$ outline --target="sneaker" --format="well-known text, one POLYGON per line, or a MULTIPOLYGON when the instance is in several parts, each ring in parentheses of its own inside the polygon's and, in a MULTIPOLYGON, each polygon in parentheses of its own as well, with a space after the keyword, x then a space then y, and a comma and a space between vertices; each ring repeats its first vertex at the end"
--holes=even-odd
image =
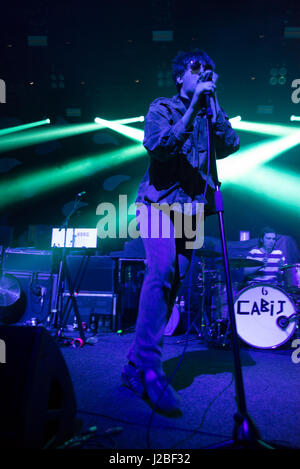
POLYGON ((143 381, 143 372, 136 367, 133 362, 129 362, 128 364, 124 366, 121 376, 123 385, 127 387, 137 395, 140 397, 144 398, 145 396, 145 389, 143 381))
POLYGON ((159 374, 150 369, 145 371, 144 378, 144 384, 147 395, 149 399, 155 410, 163 411, 161 412, 166 413, 176 413, 180 412, 180 400, 178 395, 174 389, 168 384, 167 377, 163 374, 159 374))

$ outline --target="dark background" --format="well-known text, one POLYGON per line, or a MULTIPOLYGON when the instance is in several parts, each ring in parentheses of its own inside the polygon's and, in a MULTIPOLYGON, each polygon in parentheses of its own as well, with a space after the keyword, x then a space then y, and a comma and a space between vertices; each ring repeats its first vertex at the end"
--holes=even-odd
MULTIPOLYGON (((300 26, 300 7, 297 1, 206 2, 178 1, 129 1, 105 2, 28 1, 22 2, 10 1, 1 6, 0 33, 1 67, 0 78, 6 82, 6 104, 0 104, 0 128, 51 118, 51 122, 68 124, 92 122, 96 115, 110 120, 145 115, 151 101, 160 96, 173 96, 177 91, 170 77, 171 61, 178 51, 198 47, 205 50, 214 60, 219 77, 218 92, 220 103, 230 117, 237 115, 248 121, 290 124, 290 114, 300 114, 300 105, 291 102, 292 80, 300 78, 299 39, 285 39, 285 27, 300 26), (270 69, 287 67, 286 84, 270 86, 270 69), (174 41, 161 42, 153 41, 152 33, 156 30, 173 30, 174 41), (28 36, 47 36, 47 46, 29 47, 28 36), (274 106, 272 114, 258 114, 258 105, 274 106), (81 117, 67 117, 67 108, 81 108, 81 117)), ((147 167, 148 161, 146 156, 127 164, 100 172, 49 192, 27 198, 1 211, 1 225, 13 227, 13 238, 4 242, 16 246, 32 245, 28 227, 39 225, 57 226, 64 220, 63 208, 80 191, 86 190, 85 205, 72 219, 72 226, 95 227, 97 222, 96 207, 101 202, 117 202, 119 194, 128 194, 128 203, 133 203, 139 182, 147 167), (103 186, 107 178, 116 175, 126 175, 128 179, 112 191, 103 186)), ((131 145, 132 141, 110 130, 103 130, 45 144, 41 147, 33 146, 1 154, 0 159, 11 158, 18 160, 18 165, 10 169, 1 166, 0 183, 28 171, 63 164, 89 154, 105 152, 131 145)), ((250 230, 252 238, 256 237, 260 228, 266 224, 274 226, 279 233, 292 236, 299 242, 299 214, 264 199, 247 188, 244 193, 226 185, 223 191, 226 227, 228 239, 239 240, 239 230, 250 230)), ((299 146, 268 163, 275 168, 299 173, 299 146)), ((122 248, 124 240, 102 240, 99 247, 102 252, 122 248)), ((266 137, 238 131, 242 147, 256 141, 261 141, 266 137)), ((218 236, 217 219, 212 217, 206 222, 205 233, 211 236, 218 236)), ((144 124, 133 124, 142 129, 144 124)))

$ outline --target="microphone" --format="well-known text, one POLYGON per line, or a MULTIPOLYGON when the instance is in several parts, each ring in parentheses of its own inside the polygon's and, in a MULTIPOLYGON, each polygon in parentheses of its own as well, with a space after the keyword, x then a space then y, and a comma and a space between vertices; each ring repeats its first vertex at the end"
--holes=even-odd
POLYGON ((207 109, 211 109, 210 110, 212 116, 211 104, 210 99, 211 98, 214 96, 214 93, 209 91, 205 91, 204 94, 205 104, 207 109))
POLYGON ((289 318, 285 316, 280 316, 278 317, 276 322, 278 326, 282 329, 286 329, 288 327, 289 323, 289 318))

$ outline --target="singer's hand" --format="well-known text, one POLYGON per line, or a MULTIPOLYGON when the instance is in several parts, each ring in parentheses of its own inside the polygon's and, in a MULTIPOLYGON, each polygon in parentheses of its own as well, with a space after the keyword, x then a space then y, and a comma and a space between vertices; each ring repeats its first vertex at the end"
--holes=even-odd
POLYGON ((202 82, 211 81, 216 84, 218 79, 218 75, 213 71, 211 70, 207 70, 200 74, 200 75, 198 79, 198 82, 202 82))
POLYGON ((216 84, 219 77, 215 72, 213 72, 212 77, 212 81, 216 84))
POLYGON ((213 113, 213 123, 216 122, 216 118, 218 113, 220 109, 217 99, 216 94, 216 83, 218 79, 218 75, 211 70, 206 70, 199 74, 198 72, 195 73, 196 79, 193 85, 193 93, 190 104, 187 110, 182 119, 184 127, 187 129, 190 129, 196 116, 204 104, 203 96, 206 92, 210 96, 211 100, 211 105, 213 113))
POLYGON ((196 110, 200 110, 201 104, 201 97, 202 97, 204 93, 214 94, 216 88, 216 84, 212 81, 207 81, 205 82, 199 82, 196 87, 191 103, 192 108, 196 110))

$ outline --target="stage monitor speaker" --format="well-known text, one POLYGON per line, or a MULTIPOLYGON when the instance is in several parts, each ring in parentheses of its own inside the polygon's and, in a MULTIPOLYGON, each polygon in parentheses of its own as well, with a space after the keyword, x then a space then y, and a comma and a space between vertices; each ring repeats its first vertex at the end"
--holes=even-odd
POLYGON ((76 421, 76 400, 70 375, 64 359, 58 346, 47 330, 42 327, 10 326, 0 326, 1 353, 0 364, 1 385, 0 390, 0 413, 1 417, 0 436, 0 448, 34 448, 38 449, 55 448, 62 444, 74 434, 76 421))

